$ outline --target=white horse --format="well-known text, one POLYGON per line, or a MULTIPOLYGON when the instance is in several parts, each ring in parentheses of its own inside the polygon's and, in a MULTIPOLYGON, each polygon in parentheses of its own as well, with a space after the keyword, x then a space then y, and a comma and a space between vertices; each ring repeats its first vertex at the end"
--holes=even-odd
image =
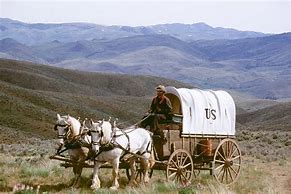
MULTIPOLYGON (((99 170, 101 166, 104 162, 110 162, 112 165, 112 171, 113 181, 111 189, 117 189, 119 186, 118 180, 119 162, 124 153, 130 153, 139 154, 141 158, 141 163, 143 171, 143 178, 144 182, 148 182, 149 179, 147 171, 152 167, 154 163, 152 151, 152 139, 149 131, 145 129, 141 128, 130 128, 123 130, 116 128, 115 126, 113 130, 110 122, 104 121, 95 123, 91 120, 91 129, 90 129, 92 141, 92 149, 98 154, 95 158, 94 165, 93 178, 92 182, 91 189, 96 189, 100 188, 100 181, 98 175, 99 170), (111 145, 112 149, 107 151, 104 147, 110 147, 111 145)), ((135 165, 135 160, 133 156, 130 162, 131 172, 130 184, 134 184, 135 174, 136 174, 135 165)))
POLYGON ((87 159, 91 142, 91 137, 87 135, 80 136, 85 127, 85 120, 82 127, 81 124, 77 119, 68 115, 66 116, 61 116, 57 113, 57 119, 56 123, 55 128, 58 132, 58 154, 64 145, 68 151, 71 161, 72 159, 73 165, 73 170, 75 177, 75 178, 72 184, 73 186, 78 187, 80 183, 80 179, 83 168, 82 163, 87 159), (82 139, 82 143, 78 141, 82 139), (87 144, 87 147, 84 147, 85 144, 87 144))

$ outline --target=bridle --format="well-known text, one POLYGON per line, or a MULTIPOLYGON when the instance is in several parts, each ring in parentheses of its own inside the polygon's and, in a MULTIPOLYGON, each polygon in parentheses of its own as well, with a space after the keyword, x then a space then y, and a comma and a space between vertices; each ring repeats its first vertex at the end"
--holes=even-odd
POLYGON ((63 124, 65 125, 60 124, 56 124, 54 127, 54 130, 57 131, 58 129, 58 127, 64 127, 64 129, 65 133, 63 134, 58 134, 58 139, 65 139, 63 140, 68 139, 69 134, 71 129, 71 125, 69 124, 63 124))
MULTIPOLYGON (((99 146, 100 147, 105 145, 107 144, 102 144, 101 142, 102 138, 104 135, 102 126, 99 128, 101 128, 100 133, 100 137, 98 142, 94 141, 94 139, 92 138, 91 141, 92 139, 92 144, 95 145, 99 146)), ((92 133, 97 133, 95 134, 99 133, 99 131, 94 129, 92 129, 89 131, 89 135, 91 135, 91 137, 94 137, 93 136, 92 133)))

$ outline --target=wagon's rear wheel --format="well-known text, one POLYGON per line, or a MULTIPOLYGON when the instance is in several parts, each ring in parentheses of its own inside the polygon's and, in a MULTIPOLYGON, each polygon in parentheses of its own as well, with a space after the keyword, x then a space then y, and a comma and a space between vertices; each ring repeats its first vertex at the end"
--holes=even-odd
POLYGON ((191 156, 187 151, 180 149, 173 151, 168 161, 168 164, 166 170, 166 174, 167 180, 172 182, 176 182, 182 185, 186 185, 190 184, 193 176, 193 172, 194 168, 193 161, 191 156))
POLYGON ((213 165, 213 174, 218 182, 225 184, 230 184, 234 182, 235 182, 238 177, 240 172, 242 159, 241 154, 241 152, 238 145, 234 140, 230 139, 223 139, 219 144, 216 149, 214 156, 213 165))

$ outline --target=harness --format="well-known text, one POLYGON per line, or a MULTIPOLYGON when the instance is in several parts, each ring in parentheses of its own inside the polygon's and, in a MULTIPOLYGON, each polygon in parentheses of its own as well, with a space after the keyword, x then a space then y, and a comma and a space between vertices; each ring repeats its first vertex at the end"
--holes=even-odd
POLYGON ((90 147, 90 144, 87 143, 80 138, 88 133, 88 131, 83 132, 80 134, 76 136, 69 140, 69 137, 71 133, 71 126, 70 124, 60 125, 62 124, 57 124, 54 126, 54 130, 58 130, 57 127, 67 127, 63 130, 65 130, 65 133, 61 135, 59 134, 58 133, 58 138, 61 139, 61 138, 64 139, 64 149, 62 149, 62 144, 57 150, 57 155, 59 155, 69 149, 77 149, 83 147, 90 147))
POLYGON ((92 142, 93 145, 99 145, 100 147, 99 152, 92 158, 94 159, 103 152, 105 151, 109 151, 115 148, 120 148, 123 152, 121 155, 120 159, 122 159, 128 153, 133 155, 137 157, 142 157, 140 156, 146 153, 151 153, 151 142, 149 142, 145 151, 139 154, 134 153, 130 152, 130 140, 128 134, 129 133, 130 133, 137 129, 138 128, 134 128, 130 131, 126 132, 124 130, 120 130, 122 134, 117 135, 115 129, 114 132, 112 134, 111 140, 106 144, 102 144, 99 142, 92 142), (128 143, 126 147, 127 148, 125 148, 117 142, 116 141, 115 139, 118 137, 124 136, 122 135, 126 136, 128 143))

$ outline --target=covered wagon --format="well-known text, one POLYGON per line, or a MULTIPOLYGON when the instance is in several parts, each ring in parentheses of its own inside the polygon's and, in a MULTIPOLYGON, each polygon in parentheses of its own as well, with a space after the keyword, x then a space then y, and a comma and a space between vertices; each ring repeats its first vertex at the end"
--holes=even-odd
POLYGON ((154 137, 154 143, 157 155, 157 160, 162 161, 167 161, 163 165, 157 164, 154 168, 166 170, 167 180, 180 182, 182 184, 189 183, 193 177, 198 175, 201 170, 208 170, 220 183, 227 184, 233 183, 239 175, 242 160, 241 156, 241 152, 238 145, 235 140, 235 121, 236 115, 235 104, 230 94, 225 91, 217 90, 219 91, 169 87, 166 87, 166 95, 171 101, 173 108, 173 115, 171 120, 167 120, 160 124, 167 138, 167 142, 164 146, 160 142, 159 137, 154 137))

